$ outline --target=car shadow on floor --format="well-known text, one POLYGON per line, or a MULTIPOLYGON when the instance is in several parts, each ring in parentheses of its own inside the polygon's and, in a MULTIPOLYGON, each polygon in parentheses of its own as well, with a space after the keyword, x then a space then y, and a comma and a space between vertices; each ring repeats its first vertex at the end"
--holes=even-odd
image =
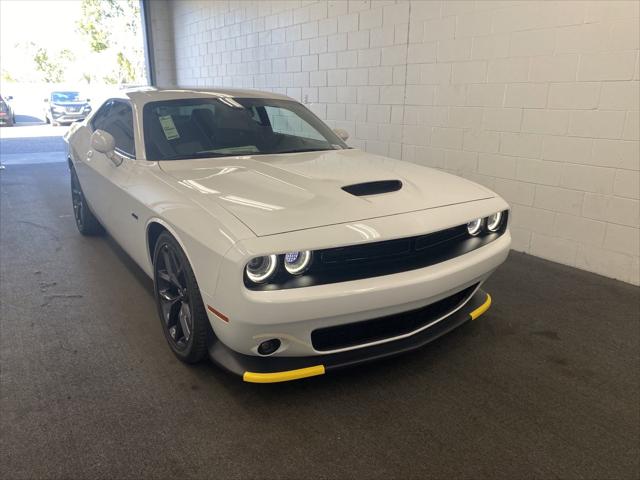
POLYGON ((152 280, 124 250, 120 246, 110 235, 105 234, 103 238, 109 247, 127 269, 136 279, 144 289, 148 292, 152 299, 154 294, 153 284, 152 280))

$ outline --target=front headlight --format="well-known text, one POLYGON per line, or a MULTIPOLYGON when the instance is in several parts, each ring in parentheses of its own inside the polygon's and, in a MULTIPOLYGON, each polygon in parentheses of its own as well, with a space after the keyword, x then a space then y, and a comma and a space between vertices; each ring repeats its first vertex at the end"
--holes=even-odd
POLYGON ((245 269, 247 277, 254 283, 263 283, 273 276, 277 267, 277 255, 269 255, 267 256, 255 257, 248 262, 245 269))
POLYGON ((289 252, 285 254, 284 259, 284 264, 286 271, 292 275, 298 275, 304 273, 307 269, 311 263, 312 253, 307 250, 305 251, 301 251, 289 252))
POLYGON ((51 108, 53 112, 60 113, 64 113, 65 110, 64 107, 63 107, 59 105, 53 104, 51 108))
POLYGON ((499 230, 501 226, 503 217, 503 213, 501 212, 497 212, 487 218, 487 229, 491 232, 495 232, 499 230))
POLYGON ((467 223, 467 228, 469 235, 474 236, 478 235, 481 232, 483 220, 482 218, 478 218, 471 221, 467 223))

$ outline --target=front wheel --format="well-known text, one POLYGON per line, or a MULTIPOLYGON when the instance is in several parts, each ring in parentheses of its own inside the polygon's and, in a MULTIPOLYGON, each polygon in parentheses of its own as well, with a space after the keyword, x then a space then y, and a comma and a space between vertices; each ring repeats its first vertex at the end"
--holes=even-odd
POLYGON ((74 216, 78 230, 82 235, 89 236, 101 235, 104 231, 101 225, 89 208, 87 204, 78 178, 75 169, 71 166, 71 191, 73 210, 74 216))
POLYGON ((207 352, 207 339, 210 328, 209 322, 194 274, 184 252, 174 237, 166 231, 159 236, 155 246, 153 259, 154 271, 154 291, 158 312, 165 337, 173 353, 182 361, 186 363, 196 363, 202 360, 207 352))

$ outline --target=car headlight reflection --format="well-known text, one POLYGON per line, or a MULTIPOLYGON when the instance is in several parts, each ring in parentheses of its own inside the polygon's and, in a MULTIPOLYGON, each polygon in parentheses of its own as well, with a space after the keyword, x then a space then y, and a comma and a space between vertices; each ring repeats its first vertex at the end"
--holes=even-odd
POLYGON ((309 266, 311 262, 312 254, 310 251, 307 250, 303 251, 290 252, 286 253, 284 257, 284 264, 286 271, 292 275, 298 275, 306 271, 309 266))
POLYGON ((255 257, 248 262, 246 266, 246 274, 249 279, 250 280, 255 283, 263 283, 273 276, 277 267, 277 255, 269 255, 267 256, 255 257))

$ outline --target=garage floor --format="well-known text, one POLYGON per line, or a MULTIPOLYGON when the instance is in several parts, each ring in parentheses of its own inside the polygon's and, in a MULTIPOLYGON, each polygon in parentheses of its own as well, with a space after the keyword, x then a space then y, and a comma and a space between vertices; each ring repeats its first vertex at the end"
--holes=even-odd
POLYGON ((64 164, 10 165, 0 174, 1 190, 1 405, 1 478, 140 478, 144 477, 287 478, 638 478, 640 470, 639 288, 514 252, 486 285, 495 302, 490 312, 418 352, 384 362, 295 383, 250 386, 206 363, 193 368, 180 364, 165 345, 152 300, 151 283, 110 239, 83 239, 75 229, 68 190, 68 172, 64 164))

